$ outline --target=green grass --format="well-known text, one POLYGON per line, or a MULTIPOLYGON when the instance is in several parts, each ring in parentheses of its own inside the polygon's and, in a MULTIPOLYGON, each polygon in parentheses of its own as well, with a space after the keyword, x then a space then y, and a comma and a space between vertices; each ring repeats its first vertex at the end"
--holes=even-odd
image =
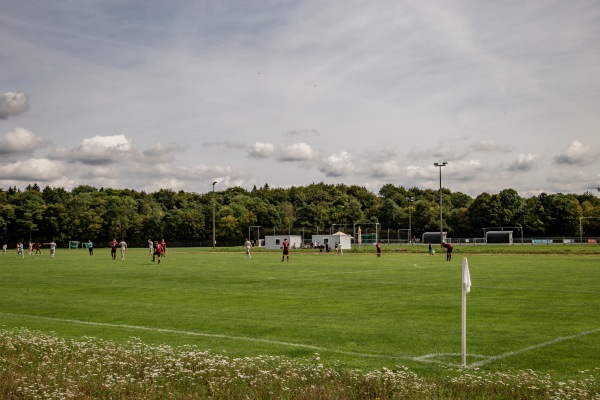
MULTIPOLYGON (((292 252, 291 262, 282 262, 280 253, 255 252, 252 259, 245 259, 241 249, 214 252, 208 249, 170 249, 160 266, 150 262, 146 249, 129 249, 126 260, 111 260, 107 249, 98 249, 92 258, 83 250, 59 249, 53 261, 47 253, 18 259, 12 251, 0 257, 0 328, 24 327, 66 338, 92 336, 125 344, 133 336, 148 344, 192 345, 231 357, 270 355, 305 358, 319 352, 322 362, 331 365, 338 361, 350 368, 373 369, 402 365, 424 374, 437 374, 460 364, 461 256, 468 256, 473 287, 468 296, 468 365, 478 365, 481 370, 521 370, 554 371, 565 378, 579 376, 579 371, 597 368, 600 354, 600 260, 596 255, 558 254, 563 247, 572 249, 578 246, 539 246, 560 251, 537 254, 486 254, 467 250, 485 246, 465 246, 456 249, 453 261, 446 263, 444 254, 428 255, 422 250, 398 251, 391 249, 380 258, 369 252, 347 253, 342 257, 309 251, 292 252)), ((596 247, 580 246, 586 252, 596 247)))

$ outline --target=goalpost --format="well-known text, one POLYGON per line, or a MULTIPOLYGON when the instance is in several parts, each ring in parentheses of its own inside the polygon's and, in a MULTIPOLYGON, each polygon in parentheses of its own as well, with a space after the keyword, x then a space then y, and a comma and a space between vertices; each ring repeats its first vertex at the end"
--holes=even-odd
POLYGON ((68 248, 71 249, 78 249, 79 247, 80 241, 69 241, 68 248))

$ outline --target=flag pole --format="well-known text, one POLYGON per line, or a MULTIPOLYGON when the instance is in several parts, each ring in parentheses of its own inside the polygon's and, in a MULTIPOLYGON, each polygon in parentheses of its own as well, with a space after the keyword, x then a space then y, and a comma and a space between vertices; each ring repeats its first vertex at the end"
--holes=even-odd
POLYGON ((462 367, 465 368, 466 366, 466 294, 464 288, 462 290, 462 327, 461 331, 462 335, 461 334, 462 356, 462 367))
POLYGON ((461 330, 462 364, 462 368, 466 368, 466 303, 466 295, 470 290, 471 284, 467 258, 463 256, 462 267, 462 307, 461 330))

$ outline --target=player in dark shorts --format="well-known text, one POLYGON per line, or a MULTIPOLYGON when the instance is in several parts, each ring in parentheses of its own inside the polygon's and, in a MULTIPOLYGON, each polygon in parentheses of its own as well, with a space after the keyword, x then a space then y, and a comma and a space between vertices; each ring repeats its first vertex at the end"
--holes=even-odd
POLYGON ((161 253, 162 257, 166 257, 166 247, 167 249, 166 243, 164 239, 162 239, 161 244, 161 253))
POLYGON ((286 257, 287 255, 287 261, 289 261, 289 243, 286 238, 283 242, 282 245, 283 252, 282 259, 282 263, 286 257))
POLYGON ((116 259, 116 255, 118 244, 119 243, 115 240, 117 239, 112 239, 114 240, 110 243, 111 247, 111 255, 113 260, 116 259))
POLYGON ((163 251, 162 244, 158 243, 158 241, 155 241, 154 244, 154 249, 152 261, 154 262, 156 257, 158 258, 158 264, 160 264, 161 260, 161 256, 163 253, 163 251))
POLYGON ((451 261, 452 255, 453 247, 450 243, 442 242, 442 247, 446 249, 447 261, 451 261))

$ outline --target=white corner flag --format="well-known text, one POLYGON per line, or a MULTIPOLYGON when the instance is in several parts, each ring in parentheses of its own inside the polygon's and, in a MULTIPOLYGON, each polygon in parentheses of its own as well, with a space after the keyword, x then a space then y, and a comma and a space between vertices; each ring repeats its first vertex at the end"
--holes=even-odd
POLYGON ((463 256, 462 265, 462 330, 461 328, 462 334, 462 364, 463 368, 466 367, 466 295, 470 290, 471 286, 471 282, 467 258, 463 256))
POLYGON ((464 256, 462 263, 462 279, 463 289, 465 293, 469 293, 470 291, 471 285, 471 281, 469 271, 467 258, 465 257, 464 256))

